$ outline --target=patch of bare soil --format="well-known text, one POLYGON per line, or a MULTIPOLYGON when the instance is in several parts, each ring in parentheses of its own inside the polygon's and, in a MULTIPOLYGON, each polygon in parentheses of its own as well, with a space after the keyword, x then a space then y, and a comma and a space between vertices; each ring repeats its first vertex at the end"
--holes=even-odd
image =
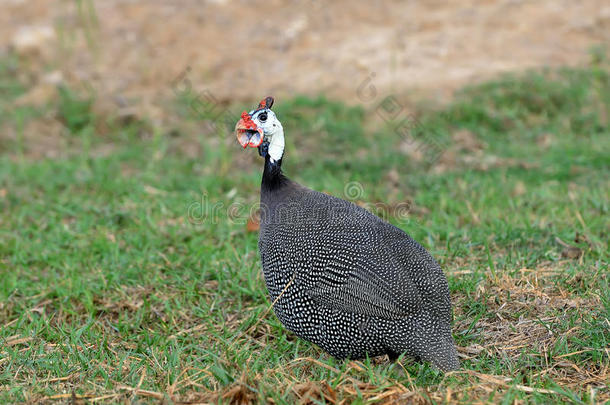
MULTIPOLYGON (((255 100, 269 93, 284 98, 298 93, 313 94, 323 93, 350 103, 365 103, 371 95, 424 90, 428 96, 443 96, 460 86, 505 72, 541 66, 575 65, 587 62, 589 47, 610 42, 610 5, 602 0, 568 1, 546 0, 407 1, 387 0, 375 2, 337 0, 333 2, 277 0, 254 1, 218 0, 144 1, 124 0, 86 1, 0 0, 0 50, 12 50, 25 56, 34 63, 22 65, 23 74, 35 87, 49 82, 49 69, 56 69, 50 79, 84 83, 102 97, 108 97, 121 105, 133 105, 154 118, 163 119, 163 100, 173 97, 176 90, 190 87, 216 101, 255 100)), ((40 91, 41 97, 52 97, 48 92, 40 91)))

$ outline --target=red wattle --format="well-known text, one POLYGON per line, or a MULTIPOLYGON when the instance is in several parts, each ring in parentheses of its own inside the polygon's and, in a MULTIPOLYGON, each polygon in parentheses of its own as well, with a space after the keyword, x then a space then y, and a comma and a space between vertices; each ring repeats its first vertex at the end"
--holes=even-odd
POLYGON ((251 117, 245 110, 243 113, 242 111, 241 117, 243 121, 243 123, 246 129, 249 129, 256 130, 257 128, 256 124, 252 121, 251 117))

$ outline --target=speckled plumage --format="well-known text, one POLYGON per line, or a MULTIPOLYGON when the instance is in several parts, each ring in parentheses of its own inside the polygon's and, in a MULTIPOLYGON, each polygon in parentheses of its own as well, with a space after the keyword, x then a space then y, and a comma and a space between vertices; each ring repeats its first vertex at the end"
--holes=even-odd
POLYGON ((440 267, 427 251, 402 231, 352 203, 308 189, 285 179, 278 188, 270 189, 262 187, 261 196, 262 209, 259 247, 265 281, 272 300, 283 294, 274 305, 275 313, 285 326, 299 336, 318 345, 332 355, 339 358, 358 358, 386 354, 392 357, 405 353, 415 358, 431 362, 443 370, 456 369, 458 364, 451 332, 451 305, 447 283, 440 267))
POLYGON ((430 362, 443 370, 451 370, 459 367, 451 329, 451 303, 446 279, 440 267, 428 252, 403 231, 350 202, 306 188, 284 177, 281 172, 282 159, 275 160, 266 152, 264 144, 259 150, 265 161, 261 191, 261 216, 259 245, 264 277, 276 314, 285 327, 301 337, 316 344, 337 358, 358 358, 388 354, 392 359, 404 353, 416 359, 430 362))

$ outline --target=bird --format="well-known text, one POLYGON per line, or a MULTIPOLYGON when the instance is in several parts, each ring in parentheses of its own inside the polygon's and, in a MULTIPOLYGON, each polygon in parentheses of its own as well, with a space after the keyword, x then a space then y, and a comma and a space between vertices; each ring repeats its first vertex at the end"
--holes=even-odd
POLYGON ((264 161, 260 193, 260 230, 258 244, 264 279, 276 315, 284 326, 298 336, 318 346, 337 359, 356 359, 386 355, 393 361, 404 355, 418 362, 429 363, 444 372, 459 369, 459 363, 451 329, 452 311, 448 282, 440 266, 424 248, 403 231, 353 203, 303 186, 285 176, 282 170, 285 145, 283 126, 273 110, 274 97, 266 97, 251 112, 244 111, 235 126, 236 139, 243 148, 256 148, 264 161))

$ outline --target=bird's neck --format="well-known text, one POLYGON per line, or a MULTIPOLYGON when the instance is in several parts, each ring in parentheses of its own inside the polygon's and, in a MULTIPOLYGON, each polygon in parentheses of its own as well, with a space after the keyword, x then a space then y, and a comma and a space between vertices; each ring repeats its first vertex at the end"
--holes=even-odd
POLYGON ((265 159, 265 164, 262 181, 262 189, 271 190, 279 189, 283 185, 285 184, 287 179, 282 175, 281 167, 285 144, 283 128, 279 122, 277 122, 277 128, 270 138, 270 141, 265 159))
POLYGON ((281 188, 285 184, 287 179, 283 174, 281 170, 282 159, 274 160, 268 153, 265 159, 265 164, 262 179, 261 190, 273 191, 281 188))

